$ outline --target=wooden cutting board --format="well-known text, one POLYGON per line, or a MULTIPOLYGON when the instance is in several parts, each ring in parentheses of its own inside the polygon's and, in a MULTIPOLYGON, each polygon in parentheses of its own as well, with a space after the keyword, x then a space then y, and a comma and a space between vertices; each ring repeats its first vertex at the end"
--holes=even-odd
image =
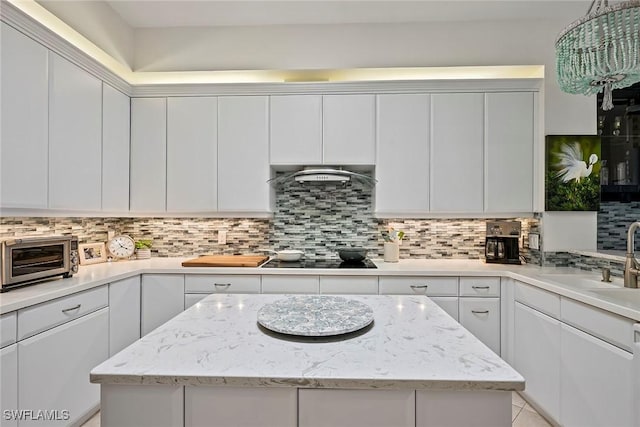
POLYGON ((260 255, 206 255, 198 258, 182 262, 182 266, 187 267, 257 267, 268 259, 268 256, 260 255))

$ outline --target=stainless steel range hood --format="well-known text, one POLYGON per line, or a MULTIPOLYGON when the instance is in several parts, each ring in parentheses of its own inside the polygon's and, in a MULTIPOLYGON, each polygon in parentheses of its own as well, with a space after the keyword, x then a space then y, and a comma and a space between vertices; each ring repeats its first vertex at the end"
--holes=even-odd
POLYGON ((377 180, 367 175, 334 167, 308 167, 299 171, 279 176, 268 181, 273 187, 278 187, 293 181, 303 183, 307 182, 344 183, 352 181, 368 187, 372 187, 376 185, 377 180))

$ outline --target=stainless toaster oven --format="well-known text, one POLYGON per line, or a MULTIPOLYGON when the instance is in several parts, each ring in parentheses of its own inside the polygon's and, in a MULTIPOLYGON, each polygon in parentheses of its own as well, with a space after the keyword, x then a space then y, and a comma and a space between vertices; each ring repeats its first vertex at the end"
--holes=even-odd
POLYGON ((1 260, 1 292, 20 286, 37 283, 39 281, 57 276, 70 277, 78 271, 78 241, 76 236, 56 236, 52 237, 29 237, 9 239, 2 241, 0 250, 1 260))

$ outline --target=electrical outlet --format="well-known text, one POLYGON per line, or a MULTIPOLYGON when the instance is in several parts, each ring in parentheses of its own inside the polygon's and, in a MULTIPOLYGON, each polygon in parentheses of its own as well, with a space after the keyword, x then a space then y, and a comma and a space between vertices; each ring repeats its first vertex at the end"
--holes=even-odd
POLYGON ((218 232, 218 244, 224 245, 228 242, 226 242, 227 238, 227 231, 221 230, 219 231, 218 232))
POLYGON ((530 233, 528 234, 529 248, 534 250, 538 250, 540 249, 539 240, 539 234, 537 233, 530 233))

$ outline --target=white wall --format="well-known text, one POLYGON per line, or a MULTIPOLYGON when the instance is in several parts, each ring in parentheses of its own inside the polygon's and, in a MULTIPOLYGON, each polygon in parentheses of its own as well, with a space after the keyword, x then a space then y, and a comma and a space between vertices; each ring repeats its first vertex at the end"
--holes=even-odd
POLYGON ((131 68, 134 56, 134 31, 113 9, 103 2, 99 1, 71 1, 40 0, 39 4, 98 46, 115 59, 131 68))

